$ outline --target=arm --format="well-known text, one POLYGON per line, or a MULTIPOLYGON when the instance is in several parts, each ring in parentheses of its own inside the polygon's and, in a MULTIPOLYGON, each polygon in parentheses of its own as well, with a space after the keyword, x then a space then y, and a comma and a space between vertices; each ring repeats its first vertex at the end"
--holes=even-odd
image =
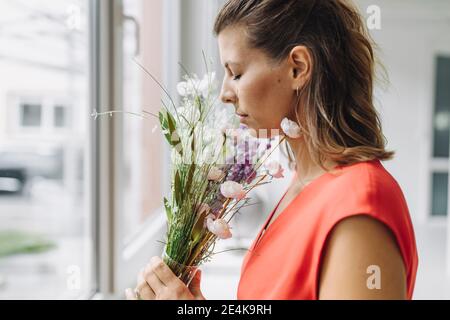
POLYGON ((366 215, 359 215, 343 219, 337 224, 330 233, 323 252, 318 286, 319 290, 319 299, 406 299, 406 274, 403 260, 395 238, 389 228, 377 220, 366 215), (380 279, 379 288, 377 288, 376 276, 380 279))

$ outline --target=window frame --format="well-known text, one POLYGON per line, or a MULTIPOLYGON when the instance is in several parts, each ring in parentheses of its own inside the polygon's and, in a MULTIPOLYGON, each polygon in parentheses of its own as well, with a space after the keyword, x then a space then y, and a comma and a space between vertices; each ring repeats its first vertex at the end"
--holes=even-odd
POLYGON ((450 47, 449 50, 434 50, 433 53, 432 74, 430 84, 430 100, 432 107, 430 113, 429 130, 431 138, 429 144, 429 166, 427 182, 428 187, 427 198, 427 224, 444 226, 448 224, 450 219, 446 218, 450 215, 450 178, 449 183, 447 197, 447 215, 443 216, 433 215, 432 211, 433 187, 433 183, 432 179, 433 173, 445 173, 450 174, 450 158, 442 157, 434 157, 434 121, 435 113, 437 78, 436 80, 437 62, 439 57, 450 57, 450 47))
MULTIPOLYGON (((123 229, 120 224, 121 204, 120 192, 121 148, 122 143, 121 134, 121 122, 120 117, 99 117, 96 121, 92 121, 91 128, 94 138, 91 148, 92 152, 92 170, 94 174, 92 208, 96 214, 93 229, 96 239, 94 254, 96 258, 95 274, 96 284, 96 291, 88 298, 95 299, 119 299, 124 298, 123 290, 127 287, 135 285, 137 271, 148 262, 148 258, 152 255, 150 248, 155 247, 155 238, 163 233, 165 226, 165 214, 161 209, 142 226, 141 230, 130 241, 126 247, 122 245, 123 229)), ((91 43, 91 104, 96 111, 101 112, 120 109, 122 98, 122 28, 124 19, 122 7, 122 0, 113 0, 109 1, 93 0, 91 4, 91 32, 92 36, 91 43)), ((176 24, 169 21, 178 20, 173 18, 179 5, 177 1, 164 1, 164 31, 168 26, 175 29, 172 34, 178 34, 176 24), (167 6, 171 9, 169 17, 167 6)), ((178 39, 173 39, 164 45, 164 51, 169 52, 168 46, 178 43, 178 39)), ((168 81, 173 70, 164 75, 164 84, 168 81)), ((174 59, 178 61, 178 53, 174 59)), ((154 254, 159 254, 155 249, 154 254)))

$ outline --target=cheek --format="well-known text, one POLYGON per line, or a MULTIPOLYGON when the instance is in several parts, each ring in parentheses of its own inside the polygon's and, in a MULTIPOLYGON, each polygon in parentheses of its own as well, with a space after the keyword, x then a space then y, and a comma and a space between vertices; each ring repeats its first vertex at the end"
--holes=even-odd
MULTIPOLYGON (((240 87, 239 94, 239 98, 248 113, 252 114, 256 112, 257 113, 261 113, 267 107, 264 102, 271 97, 272 93, 271 83, 266 79, 264 79, 258 76, 250 78, 246 82, 242 82, 240 87)), ((254 116, 258 116, 255 113, 254 116)))
POLYGON ((269 79, 263 79, 265 80, 254 81, 253 83, 246 85, 243 84, 240 91, 240 99, 246 112, 256 121, 261 128, 279 128, 279 123, 286 113, 286 107, 284 106, 286 103, 286 91, 283 87, 280 82, 269 79))

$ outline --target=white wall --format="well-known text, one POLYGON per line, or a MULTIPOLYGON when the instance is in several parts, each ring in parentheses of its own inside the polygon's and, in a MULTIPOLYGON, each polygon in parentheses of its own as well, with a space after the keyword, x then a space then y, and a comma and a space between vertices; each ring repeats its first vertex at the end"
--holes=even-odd
POLYGON ((358 1, 362 12, 370 5, 378 5, 381 10, 382 23, 381 30, 372 30, 371 33, 380 48, 379 56, 388 72, 390 82, 386 90, 378 86, 376 93, 377 107, 381 114, 384 133, 388 141, 388 148, 397 151, 394 160, 383 163, 401 185, 408 203, 415 229, 419 255, 419 267, 414 298, 435 299, 449 298, 450 288, 446 272, 447 242, 446 219, 430 219, 430 159, 432 143, 432 113, 434 105, 435 55, 445 53, 450 56, 450 2, 437 0, 433 1, 390 1, 358 1))

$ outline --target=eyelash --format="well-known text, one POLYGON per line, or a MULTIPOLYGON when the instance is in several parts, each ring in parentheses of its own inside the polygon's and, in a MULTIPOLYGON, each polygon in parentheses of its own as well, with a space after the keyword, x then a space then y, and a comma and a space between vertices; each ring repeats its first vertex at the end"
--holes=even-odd
POLYGON ((234 81, 236 81, 240 79, 242 75, 233 76, 233 74, 231 70, 227 68, 227 70, 230 76, 232 76, 234 81))

